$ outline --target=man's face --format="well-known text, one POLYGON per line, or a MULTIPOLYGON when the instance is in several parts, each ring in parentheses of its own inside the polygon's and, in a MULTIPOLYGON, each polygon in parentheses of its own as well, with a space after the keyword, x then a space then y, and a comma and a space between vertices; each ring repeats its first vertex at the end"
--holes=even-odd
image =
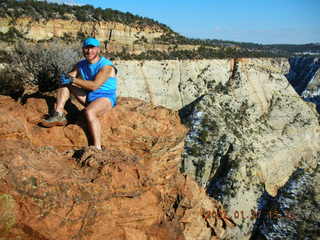
POLYGON ((83 54, 85 58, 89 61, 93 61, 96 57, 98 57, 100 51, 99 47, 91 46, 85 46, 87 47, 83 47, 83 54))

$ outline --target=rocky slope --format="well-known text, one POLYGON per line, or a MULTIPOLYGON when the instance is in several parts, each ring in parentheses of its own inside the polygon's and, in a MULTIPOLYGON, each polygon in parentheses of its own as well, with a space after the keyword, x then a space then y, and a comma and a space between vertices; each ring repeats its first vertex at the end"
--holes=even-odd
POLYGON ((178 168, 183 148, 186 129, 181 123, 176 112, 160 107, 156 107, 139 100, 123 98, 119 99, 118 105, 103 120, 103 143, 106 148, 103 152, 97 152, 92 149, 82 147, 87 145, 86 128, 80 113, 75 111, 71 103, 67 109, 77 118, 70 118, 70 124, 65 127, 57 127, 49 129, 41 128, 37 124, 52 106, 52 98, 30 98, 23 106, 7 97, 0 96, 0 136, 1 140, 0 155, 0 238, 9 239, 41 240, 60 239, 83 239, 164 240, 223 239, 227 228, 234 225, 228 217, 221 214, 223 208, 219 202, 208 198, 204 191, 189 177, 181 175, 178 168))
POLYGON ((286 185, 281 189, 276 197, 271 197, 265 194, 263 196, 259 201, 260 209, 260 217, 256 224, 254 237, 262 236, 266 239, 270 240, 277 239, 318 239, 320 235, 319 225, 320 221, 319 207, 320 201, 320 191, 319 186, 320 178, 319 161, 320 157, 318 157, 318 166, 314 171, 310 171, 301 168, 297 169, 291 177, 286 185))
MULTIPOLYGON (((319 230, 320 216, 319 210, 320 198, 319 179, 320 173, 319 169, 320 155, 318 150, 318 156, 315 156, 315 161, 317 161, 317 167, 310 169, 307 167, 299 165, 288 181, 275 197, 265 194, 260 198, 258 203, 261 215, 255 225, 255 230, 254 237, 262 236, 266 239, 270 240, 277 239, 317 239, 320 234, 319 230)), ((290 59, 289 58, 290 70, 286 76, 295 89, 305 101, 315 103, 317 107, 318 114, 320 111, 320 97, 319 92, 320 80, 319 76, 320 70, 319 58, 309 57, 295 57, 290 59)))

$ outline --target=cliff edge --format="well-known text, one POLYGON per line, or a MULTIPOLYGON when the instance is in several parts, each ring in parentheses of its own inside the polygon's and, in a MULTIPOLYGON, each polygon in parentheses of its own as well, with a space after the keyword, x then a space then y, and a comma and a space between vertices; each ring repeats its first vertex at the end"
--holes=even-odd
POLYGON ((77 117, 70 120, 70 124, 64 127, 42 128, 36 125, 49 110, 50 98, 30 98, 25 105, 20 105, 8 97, 0 96, 0 136, 1 140, 0 155, 0 237, 9 238, 19 238, 27 240, 74 239, 142 239, 166 240, 189 239, 222 239, 228 226, 234 225, 228 217, 222 214, 222 205, 217 201, 208 198, 204 191, 190 178, 179 173, 179 167, 186 129, 180 122, 177 112, 161 107, 157 107, 132 98, 121 98, 115 108, 102 119, 103 127, 103 144, 106 148, 99 153, 89 147, 82 148, 87 144, 86 129, 80 112, 73 112, 77 117))

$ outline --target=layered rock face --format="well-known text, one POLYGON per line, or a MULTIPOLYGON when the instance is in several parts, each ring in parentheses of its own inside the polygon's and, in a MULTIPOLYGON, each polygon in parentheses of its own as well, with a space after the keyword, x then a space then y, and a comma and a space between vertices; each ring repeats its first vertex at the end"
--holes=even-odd
POLYGON ((67 109, 75 118, 70 118, 70 124, 64 127, 42 128, 37 125, 43 115, 47 113, 53 104, 51 97, 36 99, 30 98, 23 106, 7 97, 0 96, 0 136, 1 140, 0 153, 0 238, 33 240, 42 239, 76 239, 159 240, 224 239, 226 228, 235 225, 226 215, 222 215, 223 209, 219 202, 208 198, 204 191, 191 178, 181 175, 178 168, 183 148, 186 129, 180 122, 177 112, 161 107, 156 107, 139 100, 124 98, 118 99, 118 105, 101 120, 103 125, 103 143, 106 149, 98 152, 91 148, 81 148, 87 144, 86 128, 80 113, 72 112, 72 105, 68 105, 67 109))
POLYGON ((57 37, 71 36, 75 38, 80 34, 94 36, 103 42, 110 39, 110 44, 112 48, 111 51, 121 51, 123 47, 127 46, 129 51, 140 50, 144 50, 141 47, 141 43, 134 46, 134 42, 144 38, 148 41, 152 41, 164 34, 163 30, 158 27, 146 27, 142 29, 115 22, 106 22, 102 21, 96 22, 80 22, 75 19, 51 19, 49 20, 41 19, 37 21, 31 18, 31 17, 17 18, 13 24, 10 18, 0 18, 0 32, 4 33, 8 32, 11 27, 13 27, 19 31, 26 38, 32 40, 48 40, 57 37), (116 45, 112 43, 116 41, 116 45))
MULTIPOLYGON (((161 105, 171 109, 178 110, 189 104, 204 94, 214 94, 222 89, 228 88, 229 80, 237 74, 241 74, 252 82, 246 94, 251 102, 257 102, 260 113, 267 111, 268 105, 264 99, 270 97, 273 93, 271 89, 279 87, 276 82, 267 83, 270 91, 261 86, 257 79, 260 79, 264 82, 276 78, 282 84, 281 88, 288 87, 292 95, 296 96, 283 74, 288 73, 290 66, 287 59, 243 59, 240 61, 232 59, 222 59, 220 60, 186 60, 180 61, 176 60, 158 61, 115 61, 114 63, 119 70, 118 79, 119 77, 119 95, 129 97, 134 97, 157 105, 161 105)), ((239 78, 238 82, 244 81, 239 78)))
POLYGON ((63 19, 52 19, 48 20, 44 19, 35 20, 30 17, 17 18, 14 22, 9 18, 0 18, 0 33, 6 33, 13 27, 27 39, 34 41, 45 40, 49 40, 53 38, 77 38, 81 35, 90 36, 94 36, 102 42, 102 49, 107 48, 109 52, 121 52, 125 49, 126 53, 139 54, 148 50, 167 51, 174 47, 178 50, 191 50, 196 48, 199 46, 189 45, 174 45, 158 43, 154 40, 167 33, 159 26, 145 26, 142 28, 139 26, 130 26, 122 23, 101 21, 95 22, 81 22, 76 20, 74 16, 68 15, 65 20, 63 19))
POLYGON ((224 59, 222 60, 188 60, 180 61, 176 60, 158 61, 115 61, 115 64, 119 70, 119 95, 133 97, 147 101, 157 105, 161 105, 171 109, 178 110, 192 102, 202 95, 210 92, 214 93, 214 88, 221 84, 225 84, 232 74, 234 64, 233 60, 224 59))

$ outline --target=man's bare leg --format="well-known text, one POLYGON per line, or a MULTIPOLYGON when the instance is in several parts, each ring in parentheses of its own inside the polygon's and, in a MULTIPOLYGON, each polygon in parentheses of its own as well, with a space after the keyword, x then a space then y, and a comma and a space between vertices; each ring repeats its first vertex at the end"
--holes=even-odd
POLYGON ((67 120, 64 113, 64 108, 66 103, 70 96, 70 93, 73 94, 82 105, 85 105, 86 99, 86 91, 80 88, 72 86, 65 86, 58 89, 57 98, 57 102, 55 106, 55 112, 48 118, 42 121, 41 124, 44 127, 48 127, 48 128, 56 126, 63 126, 67 124, 67 120))
POLYGON ((88 128, 90 133, 92 137, 94 146, 98 149, 101 149, 101 126, 99 118, 97 118, 101 116, 107 112, 112 109, 112 105, 109 99, 107 98, 99 98, 91 103, 85 108, 85 112, 87 120, 88 120, 88 128))
POLYGON ((70 89, 69 91, 68 87, 62 87, 58 89, 57 97, 57 101, 55 109, 56 112, 63 113, 64 111, 64 107, 66 103, 70 96, 70 89))
POLYGON ((76 97, 79 102, 83 105, 85 105, 86 99, 86 91, 80 88, 72 86, 67 86, 69 87, 62 87, 58 89, 57 97, 57 101, 55 110, 60 113, 63 113, 65 105, 70 96, 70 93, 76 97))

